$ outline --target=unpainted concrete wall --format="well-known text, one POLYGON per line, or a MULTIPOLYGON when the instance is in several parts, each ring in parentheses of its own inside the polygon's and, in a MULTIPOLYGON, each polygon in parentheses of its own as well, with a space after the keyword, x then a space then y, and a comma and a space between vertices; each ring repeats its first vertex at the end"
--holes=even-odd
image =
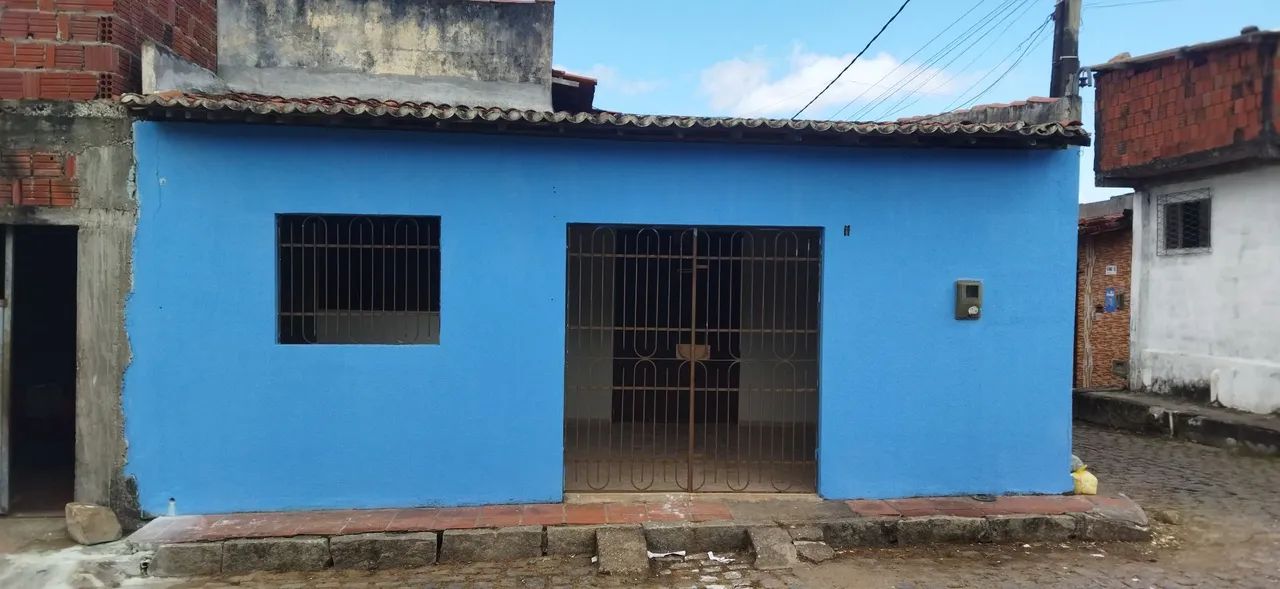
POLYGON ((284 96, 345 96, 550 110, 553 2, 478 2, 471 0, 224 0, 219 3, 219 49, 218 72, 234 90, 284 96))
POLYGON ((1106 200, 1087 203, 1081 203, 1079 210, 1079 215, 1080 219, 1099 217, 1110 215, 1121 214, 1126 210, 1132 210, 1134 194, 1132 193, 1114 196, 1106 200))
POLYGON ((1135 199, 1134 254, 1134 294, 1130 386, 1160 393, 1177 393, 1204 401, 1215 400, 1228 407, 1259 413, 1280 411, 1280 292, 1280 275, 1275 268, 1280 256, 1280 232, 1275 231, 1280 209, 1275 187, 1280 185, 1280 164, 1252 170, 1152 188, 1135 199), (1211 252, 1157 255, 1157 196, 1202 188, 1211 190, 1211 252))
POLYGON ((971 109, 939 114, 927 117, 930 121, 943 122, 984 123, 1023 122, 1037 124, 1079 120, 1080 98, 1076 96, 1055 99, 1035 98, 1002 106, 978 107, 971 109))
POLYGON ((99 102, 0 102, 0 150, 41 149, 75 155, 78 198, 73 206, 57 207, 14 206, 0 203, 0 224, 33 225, 69 225, 78 227, 75 500, 112 506, 127 524, 137 516, 136 497, 132 483, 122 477, 124 454, 121 401, 122 374, 129 359, 129 347, 124 326, 124 302, 130 287, 132 245, 137 212, 133 179, 133 143, 130 119, 117 103, 99 102))

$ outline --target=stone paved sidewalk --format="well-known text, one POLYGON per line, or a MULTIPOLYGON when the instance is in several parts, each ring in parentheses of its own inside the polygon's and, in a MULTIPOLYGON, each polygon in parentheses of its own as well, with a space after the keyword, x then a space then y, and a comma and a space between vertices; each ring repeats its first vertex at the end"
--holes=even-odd
POLYGON ((201 516, 158 517, 129 537, 130 542, 144 546, 171 543, 222 541, 230 539, 305 536, 335 536, 382 532, 414 532, 526 526, 637 524, 656 522, 770 522, 784 524, 821 521, 852 517, 900 516, 905 517, 947 516, 976 517, 1031 514, 1038 515, 1082 514, 1103 509, 1126 510, 1141 518, 1141 509, 1124 497, 1032 496, 1010 496, 981 500, 970 497, 917 498, 881 501, 828 501, 785 499, 704 501, 683 494, 672 495, 660 501, 569 504, 510 505, 467 508, 437 508, 256 513, 201 516))
POLYGON ((289 587, 588 587, 701 587, 924 588, 965 587, 985 588, 1174 587, 1256 588, 1280 586, 1280 502, 1276 501, 1280 480, 1280 460, 1245 456, 1197 444, 1139 436, 1084 426, 1075 428, 1075 450, 1100 478, 1103 492, 1128 494, 1161 518, 1181 520, 1178 525, 1155 522, 1156 540, 1149 543, 1034 542, 1025 545, 923 546, 842 551, 836 560, 817 565, 803 565, 791 571, 757 572, 736 562, 722 565, 698 559, 659 562, 657 575, 643 581, 597 576, 588 558, 543 558, 511 563, 443 565, 413 571, 362 573, 332 571, 304 574, 264 574, 201 580, 142 579, 135 586, 156 588, 289 587))

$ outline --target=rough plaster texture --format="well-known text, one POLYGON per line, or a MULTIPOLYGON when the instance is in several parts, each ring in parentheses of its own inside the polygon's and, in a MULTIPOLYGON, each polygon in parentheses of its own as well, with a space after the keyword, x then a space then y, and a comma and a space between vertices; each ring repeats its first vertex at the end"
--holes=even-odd
POLYGON ((1280 273, 1275 270, 1280 257, 1280 232, 1275 231, 1280 209, 1275 187, 1280 185, 1280 165, 1269 165, 1245 171, 1155 187, 1135 198, 1134 257, 1134 296, 1130 386, 1160 393, 1180 393, 1207 398, 1232 408, 1264 414, 1280 410, 1280 295, 1280 273), (1156 247, 1159 236, 1155 206, 1158 195, 1205 188, 1211 190, 1211 252, 1157 255, 1156 247))
POLYGON ((579 222, 818 227, 824 231, 818 491, 829 498, 999 493, 1057 493, 1069 490, 1071 354, 1078 152, 1074 150, 1029 151, 854 149, 680 144, 246 125, 143 122, 137 124, 141 214, 135 253, 135 286, 127 315, 135 356, 125 380, 130 474, 137 475, 145 508, 160 512, 174 496, 181 513, 314 508, 555 502, 562 498, 567 224, 579 222), (326 212, 441 215, 441 329, 439 345, 361 345, 286 346, 276 344, 276 213, 326 212), (983 279, 987 305, 980 321, 954 320, 954 280, 983 279), (325 432, 327 451, 317 452, 315 432, 325 432), (458 452, 430 452, 445 438, 458 452), (236 239, 190 239, 194 232, 236 239))
POLYGON ((230 89, 214 72, 188 61, 170 50, 151 42, 145 42, 142 46, 141 62, 142 90, 143 94, 175 90, 208 93, 225 93, 230 89))
POLYGON ((1079 120, 1080 104, 1080 97, 1066 97, 1058 99, 1037 98, 1006 105, 979 106, 974 108, 929 116, 931 120, 946 122, 995 123, 1004 122, 1051 123, 1065 121, 1079 120))
POLYGON ((218 74, 235 90, 285 96, 352 96, 455 104, 550 110, 553 2, 475 2, 468 0, 223 0, 218 7, 219 43, 218 74))
POLYGON ((132 244, 136 219, 133 176, 133 141, 130 121, 119 104, 104 102, 0 102, 0 149, 40 147, 76 155, 79 198, 74 207, 16 207, 0 205, 0 224, 67 225, 78 226, 77 335, 75 500, 111 506, 127 529, 137 522, 136 489, 121 475, 124 459, 121 405, 122 376, 130 355, 124 327, 124 301, 130 285, 132 244))

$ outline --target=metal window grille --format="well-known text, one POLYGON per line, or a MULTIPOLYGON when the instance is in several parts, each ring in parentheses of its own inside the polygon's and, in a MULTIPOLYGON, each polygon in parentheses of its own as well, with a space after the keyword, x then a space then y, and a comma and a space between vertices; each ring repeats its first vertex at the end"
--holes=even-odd
POLYGON ((286 344, 439 344, 440 298, 440 217, 408 216, 284 214, 277 216, 278 291, 278 343, 286 344))
POLYGON ((1158 196, 1157 202, 1157 253, 1161 255, 1198 253, 1211 251, 1211 193, 1207 188, 1158 196))

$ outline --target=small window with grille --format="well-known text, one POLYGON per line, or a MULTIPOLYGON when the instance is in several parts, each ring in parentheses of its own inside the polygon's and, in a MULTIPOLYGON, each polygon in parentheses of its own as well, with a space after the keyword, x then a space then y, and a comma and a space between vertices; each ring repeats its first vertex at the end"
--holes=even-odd
POLYGON ((1158 253, 1162 255, 1196 253, 1211 251, 1211 194, 1208 188, 1159 196, 1157 201, 1158 229, 1158 253))
POLYGON ((277 214, 278 296, 278 342, 284 344, 439 344, 440 304, 440 217, 404 216, 277 214))

